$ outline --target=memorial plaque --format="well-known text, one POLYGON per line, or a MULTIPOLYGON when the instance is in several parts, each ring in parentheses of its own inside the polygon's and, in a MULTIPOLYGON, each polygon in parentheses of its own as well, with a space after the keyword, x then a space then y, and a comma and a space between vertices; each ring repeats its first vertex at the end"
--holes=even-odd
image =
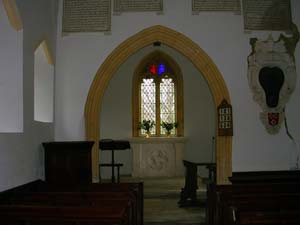
POLYGON ((110 31, 111 25, 111 5, 110 0, 64 0, 63 5, 63 24, 62 31, 67 33, 74 32, 95 32, 110 31))
POLYGON ((118 13, 127 12, 143 12, 147 11, 162 12, 163 10, 163 0, 114 0, 114 12, 118 13))
POLYGON ((243 2, 244 24, 245 30, 282 30, 286 31, 290 30, 291 26, 291 17, 290 0, 244 0, 243 2))
POLYGON ((240 14, 241 11, 240 0, 192 0, 192 8, 193 14, 197 14, 202 11, 230 11, 240 14))

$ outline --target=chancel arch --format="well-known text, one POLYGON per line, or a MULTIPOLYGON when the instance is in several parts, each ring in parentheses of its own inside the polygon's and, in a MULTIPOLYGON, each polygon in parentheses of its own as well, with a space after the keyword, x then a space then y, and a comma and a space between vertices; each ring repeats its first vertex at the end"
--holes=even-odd
MULTIPOLYGON (((224 98, 230 104, 230 98, 229 93, 223 78, 217 67, 208 55, 196 44, 190 39, 184 35, 178 32, 163 26, 158 25, 143 30, 134 35, 123 42, 109 55, 99 68, 91 85, 85 106, 85 119, 86 139, 95 142, 92 152, 92 163, 93 179, 96 183, 99 179, 99 148, 98 142, 100 138, 100 111, 104 94, 110 80, 121 65, 132 55, 140 49, 149 45, 155 42, 160 42, 176 50, 189 59, 201 73, 207 82, 213 97, 216 109, 224 98)), ((217 184, 224 184, 228 183, 228 178, 232 172, 232 136, 218 136, 216 133, 216 152, 217 174, 217 184)))

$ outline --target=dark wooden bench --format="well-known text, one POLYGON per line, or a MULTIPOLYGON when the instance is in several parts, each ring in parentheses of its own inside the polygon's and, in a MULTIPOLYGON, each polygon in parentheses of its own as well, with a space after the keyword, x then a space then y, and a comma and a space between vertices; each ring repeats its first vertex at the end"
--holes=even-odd
POLYGON ((69 186, 56 186, 47 184, 41 181, 38 181, 29 185, 4 192, 0 194, 0 221, 5 221, 5 224, 44 224, 67 224, 78 223, 83 224, 88 223, 97 224, 122 224, 143 225, 143 183, 107 184, 93 184, 89 185, 68 187, 69 186), (96 217, 90 217, 90 211, 96 212, 100 215, 96 217), (74 211, 79 215, 69 215, 74 211), (56 210, 62 213, 52 213, 56 210), (64 215, 68 215, 68 218, 64 218, 64 215), (47 218, 52 218, 49 222, 47 218), (51 222, 56 221, 56 223, 51 222))
POLYGON ((134 195, 137 200, 137 223, 139 224, 143 224, 144 199, 143 184, 142 182, 134 183, 100 183, 102 184, 95 183, 88 185, 68 186, 64 186, 50 185, 42 181, 38 181, 33 185, 31 185, 31 191, 35 191, 42 192, 40 191, 54 192, 69 191, 92 192, 120 192, 124 191, 127 192, 129 191, 134 194, 134 195))
POLYGON ((252 173, 243 175, 239 173, 238 176, 241 176, 241 179, 237 178, 231 179, 234 181, 232 185, 218 185, 212 184, 208 185, 208 213, 207 217, 209 225, 218 225, 239 224, 237 225, 252 224, 262 225, 269 224, 286 224, 293 225, 300 224, 300 211, 300 205, 298 204, 300 200, 300 187, 299 172, 293 172, 288 173, 284 172, 257 172, 257 179, 254 178, 256 173, 252 173), (249 181, 245 176, 249 175, 249 181))
POLYGON ((300 208, 298 204, 300 200, 300 195, 295 193, 260 193, 238 194, 232 193, 234 194, 222 196, 220 199, 220 203, 218 206, 220 218, 218 224, 286 224, 293 224, 295 223, 290 221, 298 221, 298 225, 300 221, 299 216, 295 217, 296 214, 300 215, 300 208), (289 219, 287 215, 291 216, 293 212, 294 216, 289 219))
POLYGON ((1 224, 10 225, 18 225, 22 224, 31 225, 62 225, 79 224, 83 225, 87 224, 100 225, 111 225, 115 224, 120 225, 127 225, 131 224, 126 213, 126 208, 122 205, 111 207, 82 207, 58 206, 36 205, 0 205, 0 218, 1 224))
MULTIPOLYGON (((40 192, 42 193, 28 193, 25 195, 14 196, 8 203, 14 206, 18 205, 35 206, 60 207, 65 207, 98 208, 106 212, 106 210, 114 212, 120 212, 124 209, 126 214, 126 218, 128 218, 128 223, 135 225, 137 225, 136 202, 135 198, 130 193, 120 192, 113 193, 109 192, 103 192, 99 193, 97 192, 91 193, 69 192, 44 192, 46 193, 40 192)), ((122 214, 122 219, 125 215, 122 214)))
POLYGON ((215 172, 216 174, 216 164, 214 163, 209 162, 205 163, 197 163, 184 160, 183 159, 183 163, 185 167, 185 184, 183 188, 182 187, 180 195, 180 199, 178 202, 179 207, 200 206, 204 204, 205 206, 206 202, 200 202, 197 198, 197 191, 198 187, 197 176, 198 178, 197 171, 197 167, 199 167, 203 166, 208 169, 209 175, 208 179, 207 180, 207 184, 211 183, 215 183, 216 179, 215 172))

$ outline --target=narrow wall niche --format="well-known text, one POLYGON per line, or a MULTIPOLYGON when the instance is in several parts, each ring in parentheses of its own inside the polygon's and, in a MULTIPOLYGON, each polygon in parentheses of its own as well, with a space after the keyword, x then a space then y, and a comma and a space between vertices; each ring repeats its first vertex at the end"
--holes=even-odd
POLYGON ((54 67, 52 58, 46 41, 43 41, 34 52, 34 120, 41 122, 53 122, 53 110, 54 88, 54 67))

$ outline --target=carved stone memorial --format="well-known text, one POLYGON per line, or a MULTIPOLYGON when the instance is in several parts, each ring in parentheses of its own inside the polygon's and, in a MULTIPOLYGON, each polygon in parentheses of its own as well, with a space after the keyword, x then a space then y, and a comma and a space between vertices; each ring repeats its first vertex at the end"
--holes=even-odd
POLYGON ((163 0, 114 0, 114 11, 115 13, 130 12, 143 12, 147 11, 162 12, 163 10, 163 0))
POLYGON ((63 0, 63 24, 62 31, 66 33, 79 32, 97 32, 110 31, 111 27, 111 9, 110 0, 63 0))
POLYGON ((293 37, 287 37, 281 34, 278 40, 274 41, 271 35, 267 40, 263 41, 253 37, 250 41, 252 47, 252 51, 248 58, 248 81, 253 94, 254 99, 260 106, 262 110, 260 114, 260 118, 266 129, 270 134, 274 134, 278 132, 285 116, 284 109, 285 111, 285 106, 294 90, 296 82, 296 70, 294 56, 294 51, 299 38, 299 33, 297 27, 293 23, 292 28, 293 37))
POLYGON ((192 10, 193 14, 198 14, 199 12, 208 11, 229 11, 237 13, 235 14, 240 14, 241 10, 240 1, 238 0, 192 0, 192 10))
POLYGON ((282 30, 286 31, 290 30, 291 20, 291 13, 290 0, 243 0, 243 6, 244 24, 245 30, 282 30))

